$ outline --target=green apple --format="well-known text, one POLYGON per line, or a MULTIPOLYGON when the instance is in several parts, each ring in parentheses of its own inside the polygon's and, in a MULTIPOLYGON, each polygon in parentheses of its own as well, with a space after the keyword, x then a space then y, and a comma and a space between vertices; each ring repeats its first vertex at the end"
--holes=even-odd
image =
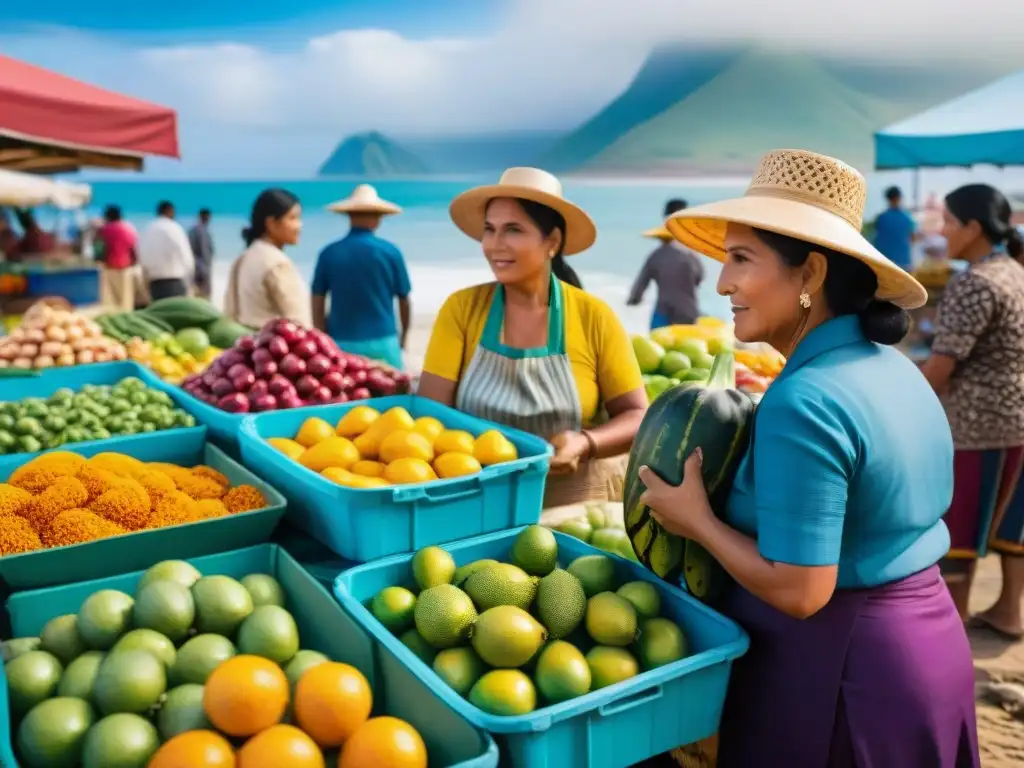
POLYGON ((645 388, 649 402, 652 402, 659 396, 672 386, 675 382, 667 377, 659 375, 653 375, 648 377, 645 388))
POLYGON ((692 368, 692 364, 689 358, 681 352, 677 351, 668 351, 662 359, 659 372, 665 376, 674 377, 678 372, 692 368))
POLYGON ((665 353, 664 348, 649 338, 641 335, 634 335, 631 340, 634 353, 642 373, 647 374, 652 374, 658 371, 665 353))

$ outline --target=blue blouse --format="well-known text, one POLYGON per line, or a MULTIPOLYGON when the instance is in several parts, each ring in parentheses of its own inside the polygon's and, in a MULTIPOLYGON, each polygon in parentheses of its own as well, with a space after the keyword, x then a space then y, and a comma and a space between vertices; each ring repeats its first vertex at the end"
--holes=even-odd
POLYGON ((949 549, 950 537, 942 518, 951 503, 953 486, 953 445, 947 419, 935 393, 915 365, 897 350, 866 341, 855 316, 841 316, 816 327, 800 342, 775 382, 769 387, 756 411, 751 447, 740 465, 727 506, 726 521, 735 528, 757 539, 759 551, 768 560, 803 566, 838 565, 838 588, 870 587, 898 580, 935 564, 949 549))

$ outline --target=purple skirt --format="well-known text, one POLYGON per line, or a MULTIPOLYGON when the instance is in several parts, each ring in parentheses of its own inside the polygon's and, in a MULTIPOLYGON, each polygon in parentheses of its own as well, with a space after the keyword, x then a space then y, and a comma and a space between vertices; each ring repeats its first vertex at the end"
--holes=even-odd
POLYGON ((936 566, 897 582, 868 590, 838 590, 824 610, 804 621, 788 617, 737 586, 728 593, 719 609, 745 627, 751 638, 750 651, 734 664, 720 730, 718 768, 749 768, 764 765, 810 768, 979 768, 972 657, 966 634, 936 566))

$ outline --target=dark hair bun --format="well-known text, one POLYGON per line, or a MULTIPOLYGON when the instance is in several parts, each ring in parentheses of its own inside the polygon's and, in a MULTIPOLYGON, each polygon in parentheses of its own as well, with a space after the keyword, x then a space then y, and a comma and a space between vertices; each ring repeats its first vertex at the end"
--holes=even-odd
POLYGON ((1021 259, 1024 255, 1024 237, 1015 227, 1011 226, 1007 239, 1006 246, 1008 254, 1015 259, 1021 259))
POLYGON ((255 238, 254 233, 252 227, 244 227, 241 232, 241 236, 246 245, 251 245, 255 238))
POLYGON ((909 332, 910 324, 909 313, 890 302, 872 299, 869 303, 858 315, 862 331, 868 340, 882 345, 894 345, 901 341, 909 332))

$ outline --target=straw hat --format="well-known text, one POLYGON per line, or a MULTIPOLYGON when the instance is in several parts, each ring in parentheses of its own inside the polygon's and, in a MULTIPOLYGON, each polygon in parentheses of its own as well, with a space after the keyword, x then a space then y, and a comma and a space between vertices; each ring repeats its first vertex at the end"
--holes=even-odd
POLYGON ((328 210, 339 213, 374 213, 382 215, 387 215, 400 213, 402 209, 397 205, 380 198, 375 188, 368 184, 360 184, 353 191, 349 197, 332 203, 327 206, 328 210))
POLYGON ((588 215, 580 208, 564 198, 560 181, 552 174, 536 168, 518 167, 506 169, 497 184, 473 188, 457 196, 450 205, 450 215, 454 223, 467 235, 478 241, 482 239, 484 228, 486 206, 492 198, 512 198, 529 200, 548 206, 561 214, 566 222, 565 242, 563 250, 564 255, 576 254, 589 248, 596 241, 596 227, 588 215))
POLYGON ((834 158, 802 150, 776 150, 764 155, 744 197, 684 209, 668 218, 665 223, 672 236, 684 244, 721 262, 725 259, 724 239, 728 223, 738 223, 793 237, 828 248, 860 260, 874 271, 878 280, 877 299, 890 302, 909 310, 924 305, 927 299, 925 288, 912 276, 894 264, 861 235, 867 183, 857 170, 834 158))
POLYGON ((663 225, 646 230, 642 234, 643 237, 651 238, 666 241, 673 239, 671 232, 663 225))

